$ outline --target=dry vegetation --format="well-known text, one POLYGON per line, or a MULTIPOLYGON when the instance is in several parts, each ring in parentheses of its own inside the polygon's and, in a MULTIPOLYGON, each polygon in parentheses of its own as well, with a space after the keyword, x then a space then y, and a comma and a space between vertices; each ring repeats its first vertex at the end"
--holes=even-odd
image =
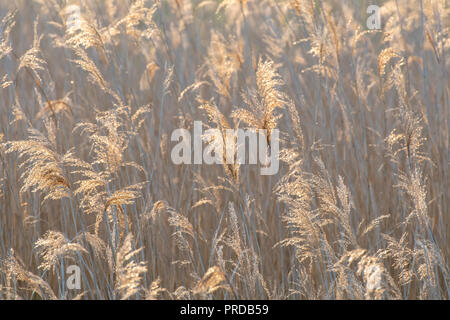
POLYGON ((114 0, 102 1, 30 0, 0 1, 0 299, 449 299, 449 120, 449 8, 446 0, 393 1, 233 0, 114 0), (192 130, 193 122, 201 120, 213 127, 281 129, 281 170, 274 176, 261 176, 258 165, 173 165, 171 134, 177 127, 192 130), (381 5, 382 30, 367 31, 367 5, 381 5), (80 266, 82 290, 68 290, 65 284, 68 265, 80 266), (73 4, 81 6, 81 15, 74 25, 66 6, 73 4))

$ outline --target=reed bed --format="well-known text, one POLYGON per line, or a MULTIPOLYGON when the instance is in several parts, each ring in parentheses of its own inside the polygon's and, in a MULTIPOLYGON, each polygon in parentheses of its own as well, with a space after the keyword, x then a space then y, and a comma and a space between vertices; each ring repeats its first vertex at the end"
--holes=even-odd
POLYGON ((328 1, 302 0, 110 0, 106 1, 16 0, 0 2, 0 299, 449 299, 449 215, 450 211, 449 94, 449 6, 446 0, 328 1), (173 164, 171 133, 180 127, 193 131, 194 121, 201 121, 221 134, 227 129, 280 130, 280 165, 277 175, 260 175, 260 165, 232 164, 173 164), (366 8, 372 4, 381 6, 381 29, 368 31, 366 8), (68 266, 79 266, 81 288, 68 289, 68 266))

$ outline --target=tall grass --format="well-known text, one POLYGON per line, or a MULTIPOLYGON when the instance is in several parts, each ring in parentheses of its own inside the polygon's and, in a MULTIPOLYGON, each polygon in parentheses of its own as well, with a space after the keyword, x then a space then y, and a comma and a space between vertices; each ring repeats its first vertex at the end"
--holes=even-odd
MULTIPOLYGON (((449 215, 450 211, 449 94, 448 69, 450 9, 446 1, 375 0, 381 6, 382 30, 366 29, 368 1, 257 0, 233 1, 124 0, 118 1, 13 0, 0 3, 0 299, 449 299, 449 215), (268 140, 273 129, 281 130, 280 169, 275 176, 262 176, 257 165, 175 165, 171 160, 171 133, 180 127, 192 131, 194 121, 203 121, 223 135, 226 129, 247 128, 268 130, 268 140), (66 284, 70 264, 81 269, 81 290, 69 289, 66 284), (73 5, 80 6, 80 15, 73 16, 73 5)), ((228 140, 227 148, 236 148, 236 141, 228 140)))

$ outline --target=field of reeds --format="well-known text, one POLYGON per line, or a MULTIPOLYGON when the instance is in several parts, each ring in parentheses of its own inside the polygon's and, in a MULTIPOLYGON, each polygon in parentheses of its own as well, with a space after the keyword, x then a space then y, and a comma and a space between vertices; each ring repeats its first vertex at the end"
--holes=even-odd
POLYGON ((449 223, 450 205, 449 98, 450 8, 447 0, 346 0, 76 0, 1 0, 0 9, 0 299, 449 299, 449 223), (171 132, 181 127, 192 131, 194 120, 219 129, 251 128, 280 131, 280 165, 277 175, 260 175, 260 165, 232 164, 173 164, 171 132), (366 24, 369 4, 380 6, 381 29, 369 30, 366 24), (79 286, 69 287, 74 275, 80 275, 79 286))

